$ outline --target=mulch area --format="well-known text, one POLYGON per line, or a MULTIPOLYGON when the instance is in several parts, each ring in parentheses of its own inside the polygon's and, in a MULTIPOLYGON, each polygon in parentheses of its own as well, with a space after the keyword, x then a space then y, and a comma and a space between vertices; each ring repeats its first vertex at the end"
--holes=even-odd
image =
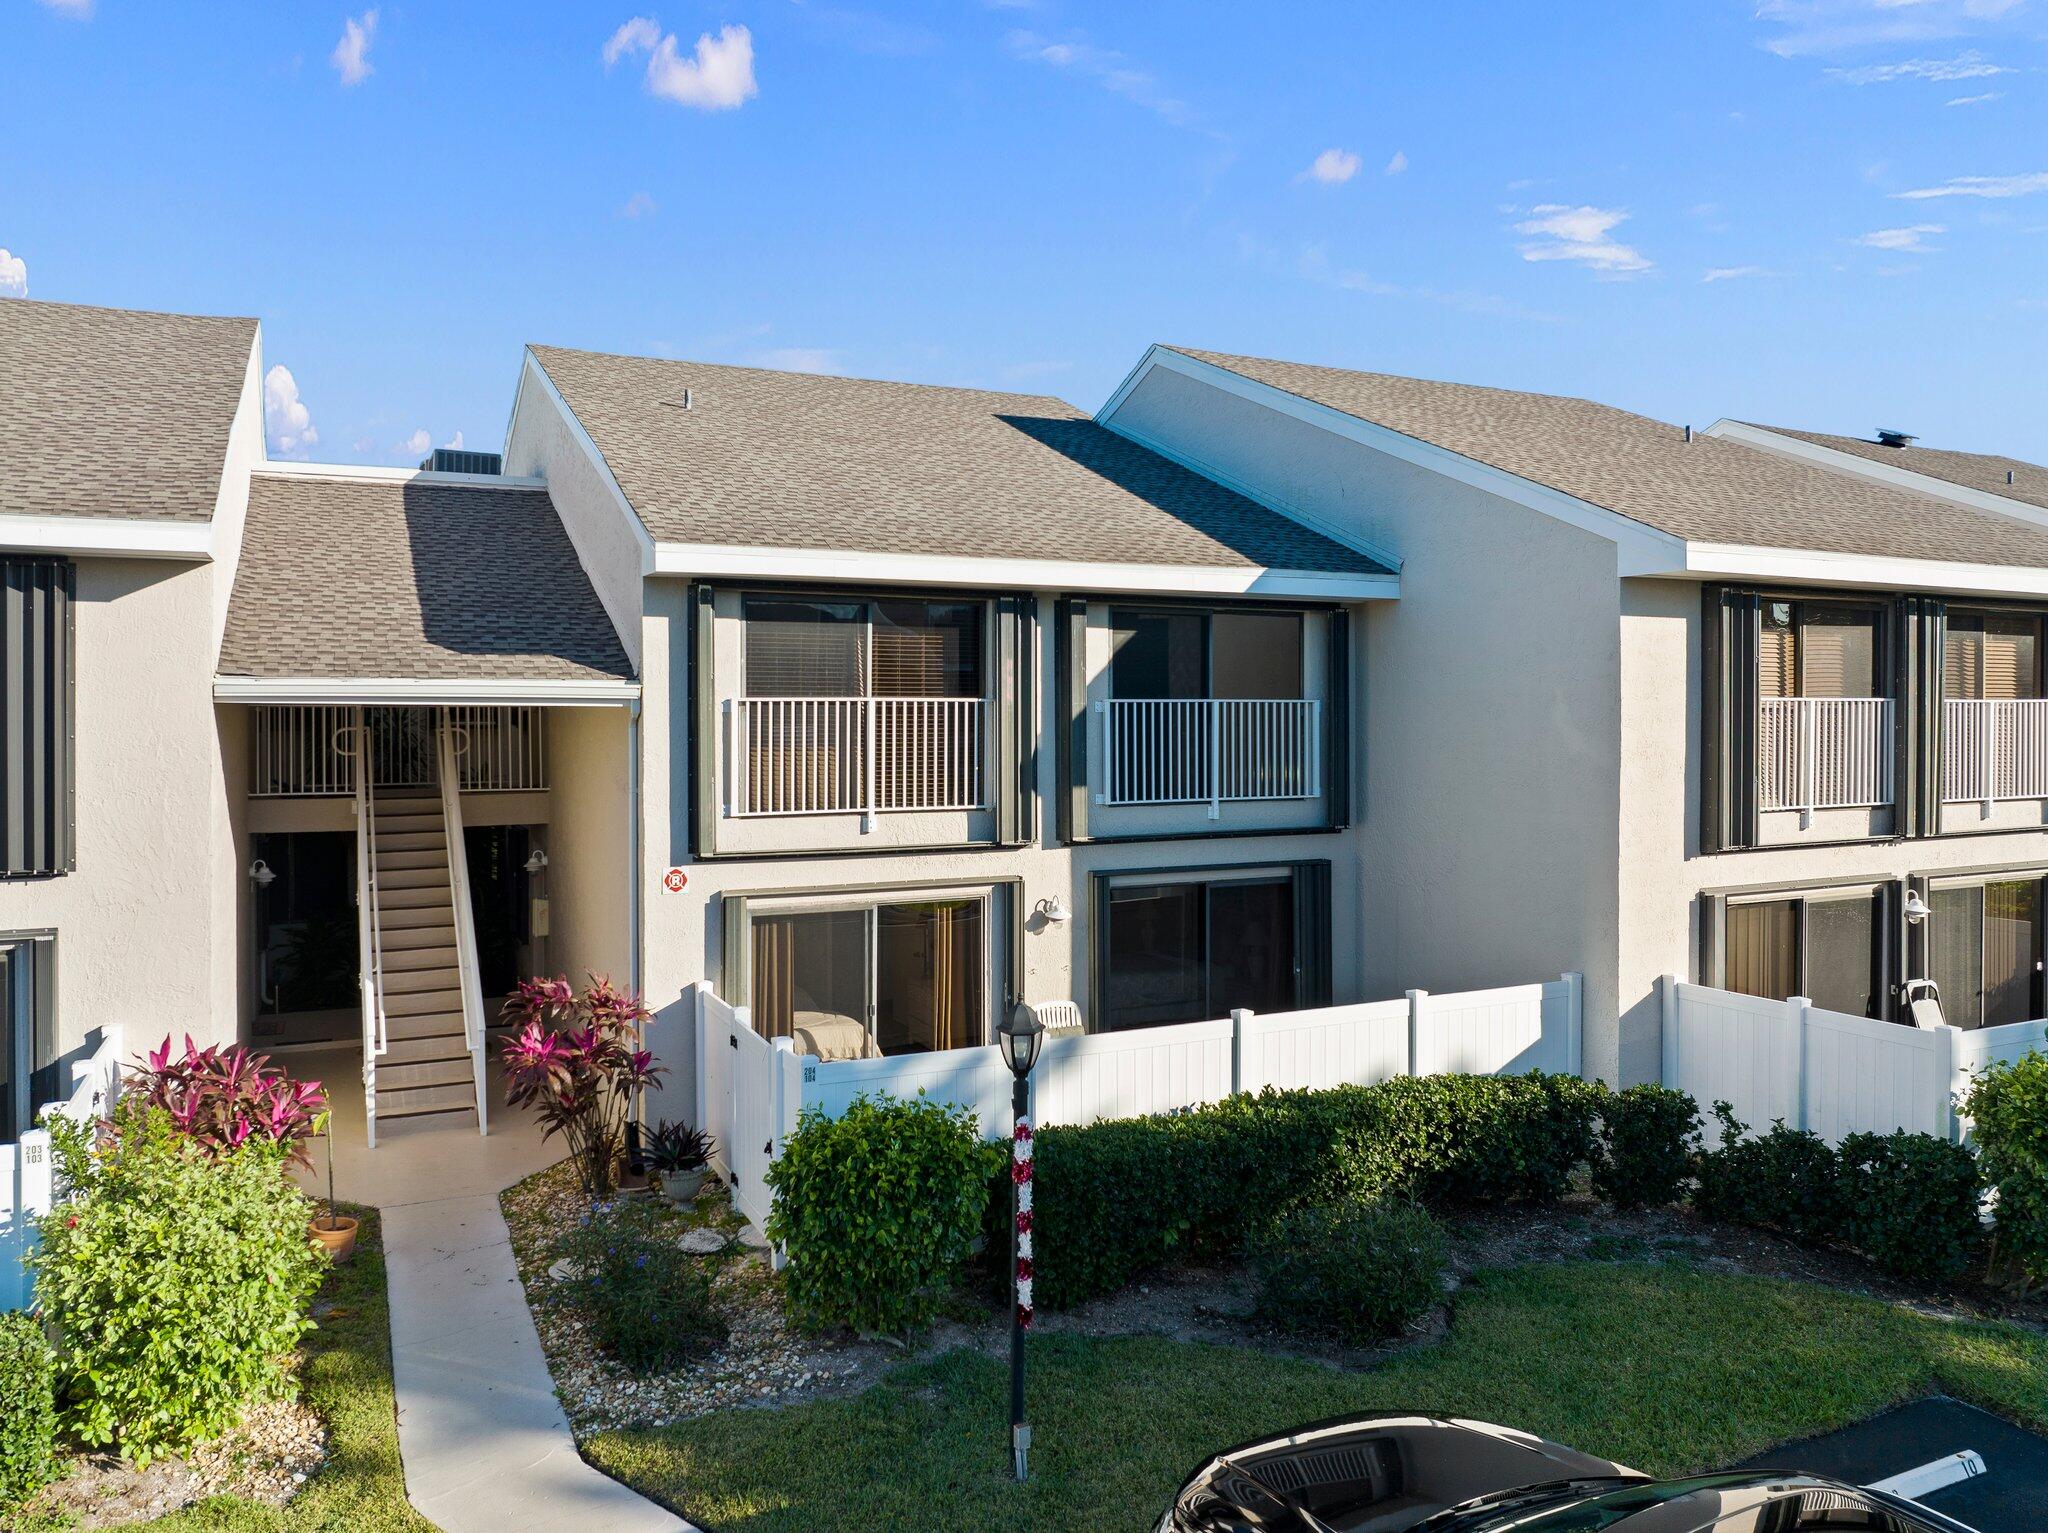
MULTIPOLYGON (((1447 1219, 1453 1252, 1445 1303, 1403 1335, 1366 1348, 1283 1331, 1258 1315, 1256 1283, 1242 1264, 1172 1266, 1117 1294, 1062 1312, 1039 1311, 1038 1330, 1094 1336, 1146 1335, 1250 1349, 1358 1370, 1441 1339, 1448 1330, 1451 1301, 1468 1276, 1482 1270, 1558 1261, 1682 1261, 1717 1271, 1785 1278, 1871 1295, 1924 1313, 1962 1319, 2006 1319, 2048 1330, 2048 1297, 2020 1298, 1977 1281, 1938 1294, 1892 1281, 1848 1252, 1808 1248, 1763 1232, 1708 1222, 1676 1208, 1615 1213, 1585 1195, 1552 1207, 1485 1210, 1447 1219)), ((714 1297, 732 1332, 725 1346, 674 1371, 637 1376, 597 1353, 578 1314, 566 1272, 550 1276, 555 1239, 589 1212, 567 1163, 551 1168, 502 1195, 516 1255, 559 1395, 578 1435, 609 1429, 672 1424, 735 1405, 772 1407, 864 1390, 897 1363, 966 1346, 996 1354, 1008 1346, 1007 1311, 980 1289, 963 1294, 940 1321, 912 1343, 843 1334, 810 1336, 789 1326, 779 1284, 762 1254, 736 1244, 742 1221, 715 1184, 688 1210, 665 1211, 660 1218, 679 1240, 692 1229, 711 1228, 735 1237, 734 1244, 701 1259, 718 1264, 714 1297)))

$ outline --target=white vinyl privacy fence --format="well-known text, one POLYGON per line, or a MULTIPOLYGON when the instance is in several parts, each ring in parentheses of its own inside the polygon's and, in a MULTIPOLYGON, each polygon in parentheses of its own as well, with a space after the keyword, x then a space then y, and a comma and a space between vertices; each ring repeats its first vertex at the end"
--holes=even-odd
MULTIPOLYGON (((1664 1084, 1689 1093, 1707 1115, 1715 1101, 1727 1101, 1740 1121, 1760 1132, 1779 1120, 1837 1144, 1850 1133, 1907 1130, 1960 1140, 1968 1126, 1960 1120, 1958 1103, 1974 1077, 1995 1062, 2015 1060, 2027 1053, 2048 1051, 2048 1022, 2035 1021, 1967 1031, 1948 1026, 1922 1028, 1826 1011, 1801 998, 1779 1001, 1685 983, 1667 975, 1660 983, 1664 1084)), ((1709 1140, 1719 1136, 1710 1120, 1709 1140)))
MULTIPOLYGON (((1580 1073, 1583 981, 1569 973, 1548 983, 1446 995, 1415 991, 1400 999, 1267 1015, 1242 1010, 1225 1019, 1105 1034, 1048 1037, 1033 1075, 1034 1117, 1041 1125, 1079 1124, 1169 1112, 1264 1088, 1322 1088, 1434 1073, 1580 1073)), ((753 1031, 746 1008, 728 1005, 701 981, 693 990, 698 1092, 695 1120, 717 1138, 738 1209, 759 1226, 771 1204, 764 1177, 806 1107, 836 1117, 859 1095, 926 1096, 968 1108, 989 1138, 1007 1133, 1011 1078, 995 1047, 948 1050, 878 1059, 828 1062, 795 1054, 789 1039, 766 1040, 753 1031)), ((661 1023, 649 1040, 657 1055, 683 1047, 682 1027, 661 1023)))
MULTIPOLYGON (((38 1128, 25 1132, 16 1144, 0 1144, 0 1311, 28 1308, 34 1285, 24 1262, 36 1247, 35 1218, 53 1207, 55 1188, 51 1137, 47 1129, 38 1128)), ((107 1115, 119 1093, 121 1029, 111 1026, 103 1031, 101 1044, 90 1058, 73 1066, 75 1086, 69 1099, 44 1107, 43 1118, 59 1115, 78 1121, 91 1121, 107 1115)))

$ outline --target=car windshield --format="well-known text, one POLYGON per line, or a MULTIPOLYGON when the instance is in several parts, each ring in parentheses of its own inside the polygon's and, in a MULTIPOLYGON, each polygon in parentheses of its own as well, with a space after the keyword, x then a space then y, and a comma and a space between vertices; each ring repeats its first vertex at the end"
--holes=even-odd
POLYGON ((1617 1482, 1611 1479, 1582 1479, 1527 1486, 1448 1509, 1417 1526, 1414 1533, 1598 1533, 1638 1513, 1704 1491, 1757 1483, 1757 1477, 1753 1473, 1706 1476, 1686 1480, 1617 1482))

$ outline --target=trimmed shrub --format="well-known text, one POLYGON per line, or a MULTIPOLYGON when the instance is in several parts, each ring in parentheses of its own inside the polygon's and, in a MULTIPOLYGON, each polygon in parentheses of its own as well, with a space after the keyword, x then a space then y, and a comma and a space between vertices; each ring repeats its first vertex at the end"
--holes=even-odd
POLYGON ((859 1096, 837 1120, 808 1109, 767 1177, 774 1196, 766 1233, 786 1248, 785 1289, 792 1318, 812 1329, 841 1324, 862 1332, 904 1332, 928 1322, 968 1253, 984 1219, 990 1182, 1008 1157, 1005 1148, 982 1142, 973 1113, 920 1096, 913 1099, 859 1096))
POLYGON ((587 1322, 597 1346, 637 1374, 677 1367, 724 1341, 728 1329, 713 1305, 711 1271, 704 1259, 686 1254, 672 1238, 665 1238, 648 1228, 650 1209, 644 1204, 601 1207, 556 1243, 557 1254, 577 1265, 582 1273, 567 1286, 566 1296, 587 1322))
POLYGON ((1978 1152, 1982 1178, 1996 1193, 1996 1244, 2000 1259, 2011 1264, 2028 1285, 2048 1284, 2048 1056, 2028 1054, 2015 1062, 2000 1062, 1975 1080, 1962 1105, 1972 1124, 1972 1139, 1978 1152))
MULTIPOLYGON (((1553 1200, 1568 1190, 1571 1174, 1589 1156, 1602 1088, 1569 1077, 1519 1076, 1398 1078, 1378 1085, 1239 1096, 1177 1114, 1040 1130, 1036 1145, 1034 1285, 1038 1303, 1060 1309, 1112 1292, 1176 1257, 1227 1257, 1241 1252, 1260 1222, 1297 1205, 1383 1199, 1472 1204, 1553 1200)), ((994 1184, 989 1211, 989 1236, 1007 1241, 1007 1182, 994 1184)))
POLYGON ((1698 1156, 1695 1208, 1710 1219, 1781 1231, 1814 1242, 1833 1238, 1839 1226, 1838 1164, 1835 1152, 1819 1136, 1775 1122, 1769 1132, 1752 1138, 1726 1102, 1716 1102, 1713 1110, 1722 1130, 1719 1146, 1698 1156))
POLYGON ((1591 1165, 1592 1190, 1619 1210, 1649 1207, 1677 1202, 1690 1179, 1699 1145, 1700 1116, 1691 1096, 1660 1085, 1643 1084, 1609 1095, 1600 1103, 1600 1138, 1591 1165))
POLYGON ((312 1204, 284 1175, 291 1144, 255 1136, 235 1149, 211 1152, 177 1131, 168 1112, 139 1101, 123 1107, 107 1133, 59 1121, 52 1125, 61 1176, 75 1196, 39 1220, 41 1245, 33 1260, 38 1305, 59 1329, 59 1395, 62 1426, 88 1446, 114 1448, 138 1463, 219 1434, 235 1423, 245 1403, 291 1389, 288 1355, 311 1324, 306 1311, 326 1266, 308 1240, 312 1204))
POLYGON ((1392 1200, 1373 1200, 1332 1205, 1305 1205, 1282 1214, 1250 1244, 1249 1259, 1260 1286, 1260 1313, 1290 1329, 1331 1332, 1352 1341, 1366 1342, 1397 1333, 1439 1303, 1449 1253, 1443 1228, 1419 1205, 1392 1200))
POLYGON ((1862 1133, 1847 1136, 1836 1153, 1840 1179, 1837 1236, 1886 1271, 1909 1280, 1938 1281, 1956 1278, 1966 1272, 1979 1251, 1983 1233, 1981 1221, 1982 1187, 1976 1156, 1968 1148, 1931 1135, 1896 1131, 1885 1135, 1862 1133))
POLYGON ((39 1321, 26 1312, 0 1312, 0 1510, 17 1503, 45 1485, 55 1475, 55 1359, 39 1321))

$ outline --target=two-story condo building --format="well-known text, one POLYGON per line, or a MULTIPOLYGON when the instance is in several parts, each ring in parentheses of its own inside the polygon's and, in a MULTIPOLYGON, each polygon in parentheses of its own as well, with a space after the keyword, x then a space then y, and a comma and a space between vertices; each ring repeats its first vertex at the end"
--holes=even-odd
MULTIPOLYGON (((7 875, 0 886, 10 1124, 24 1120, 106 1022, 221 1041, 346 1044, 362 1067, 372 1126, 490 1111, 484 1043, 496 1000, 522 972, 613 973, 665 1010, 704 980, 803 1053, 834 1060, 977 1046, 1017 1000, 1061 1026, 1103 1031, 1582 973, 1586 1070, 1625 1083, 1659 1074, 1658 977, 1666 973, 1888 1017, 1901 981, 1931 974, 1960 1025, 2039 1015, 2048 789, 2040 624, 2048 605, 2048 475, 2028 466, 1729 425, 1700 433, 1587 402, 1155 347, 1095 417, 1053 399, 531 347, 521 361, 504 452, 410 472, 266 461, 256 325, 13 301, 0 305, 0 368, 26 385, 0 411, 7 875)), ((665 1060, 687 1102, 696 1062, 665 1060)))

